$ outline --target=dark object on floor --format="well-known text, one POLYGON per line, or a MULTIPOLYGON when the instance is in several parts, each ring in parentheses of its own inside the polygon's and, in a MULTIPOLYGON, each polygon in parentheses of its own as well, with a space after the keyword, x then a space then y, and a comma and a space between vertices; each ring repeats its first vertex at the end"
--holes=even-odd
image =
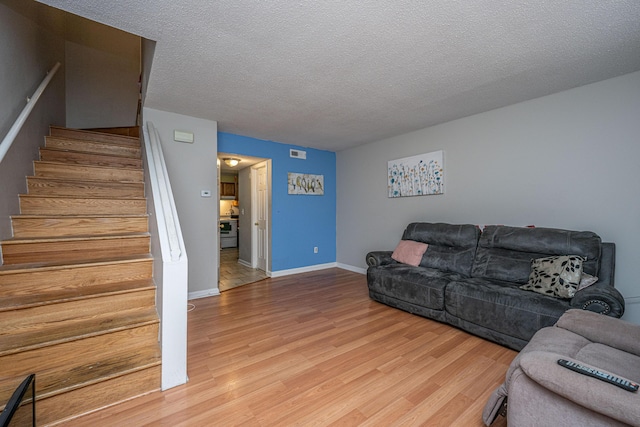
POLYGON ((21 426, 36 426, 36 417, 35 380, 35 374, 29 374, 16 389, 7 403, 3 411, 0 415, 0 427, 21 426))

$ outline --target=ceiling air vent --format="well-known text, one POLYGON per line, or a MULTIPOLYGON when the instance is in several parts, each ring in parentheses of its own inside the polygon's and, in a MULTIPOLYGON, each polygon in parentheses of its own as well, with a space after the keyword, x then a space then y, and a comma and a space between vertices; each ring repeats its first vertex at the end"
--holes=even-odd
POLYGON ((306 159, 306 151, 290 149, 290 156, 291 158, 306 159))

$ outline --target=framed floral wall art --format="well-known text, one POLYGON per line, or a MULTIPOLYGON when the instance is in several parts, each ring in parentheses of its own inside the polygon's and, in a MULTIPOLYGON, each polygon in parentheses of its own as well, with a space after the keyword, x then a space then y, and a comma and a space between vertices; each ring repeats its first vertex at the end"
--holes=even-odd
POLYGON ((392 198, 399 197, 431 195, 444 194, 443 159, 443 150, 428 153, 394 160, 388 162, 388 197, 392 198))

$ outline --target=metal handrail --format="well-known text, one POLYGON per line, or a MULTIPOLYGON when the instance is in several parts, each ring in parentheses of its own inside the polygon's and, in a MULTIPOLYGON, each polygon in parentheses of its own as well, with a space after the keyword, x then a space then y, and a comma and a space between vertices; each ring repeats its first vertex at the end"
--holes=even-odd
POLYGON ((155 168, 156 179, 160 196, 160 202, 162 209, 168 239, 170 255, 172 261, 178 261, 182 253, 179 240, 177 226, 174 216, 175 211, 173 203, 173 199, 170 193, 170 183, 166 171, 166 166, 164 162, 164 158, 160 144, 160 137, 152 122, 148 121, 147 126, 151 150, 151 154, 155 168))
POLYGON ((56 73, 60 66, 60 62, 57 62, 47 74, 32 96, 33 97, 27 98, 27 103, 5 137, 0 144, 0 162, 1 162, 13 143, 29 115, 42 94, 56 73))

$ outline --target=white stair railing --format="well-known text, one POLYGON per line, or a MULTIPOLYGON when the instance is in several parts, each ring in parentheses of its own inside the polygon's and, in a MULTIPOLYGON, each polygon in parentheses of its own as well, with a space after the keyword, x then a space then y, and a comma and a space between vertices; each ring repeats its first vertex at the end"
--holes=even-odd
POLYGON ((180 257, 182 250, 180 244, 176 209, 174 200, 171 194, 171 188, 161 147, 159 135, 152 122, 147 122, 146 134, 148 138, 151 151, 151 158, 153 161, 158 190, 160 197, 160 202, 163 214, 171 258, 172 261, 177 261, 180 257))
POLYGON ((0 163, 3 160, 28 117, 42 94, 58 70, 61 64, 58 61, 48 73, 31 97, 27 99, 27 103, 5 137, 0 144, 0 163))
POLYGON ((153 201, 150 212, 155 218, 152 234, 152 252, 157 260, 158 253, 153 249, 157 238, 162 265, 156 267, 154 261, 154 279, 157 285, 158 299, 157 307, 161 320, 160 340, 162 351, 162 391, 187 382, 187 339, 188 261, 169 178, 162 150, 160 136, 151 122, 147 121, 143 129, 146 164, 148 168, 149 185, 153 201))

